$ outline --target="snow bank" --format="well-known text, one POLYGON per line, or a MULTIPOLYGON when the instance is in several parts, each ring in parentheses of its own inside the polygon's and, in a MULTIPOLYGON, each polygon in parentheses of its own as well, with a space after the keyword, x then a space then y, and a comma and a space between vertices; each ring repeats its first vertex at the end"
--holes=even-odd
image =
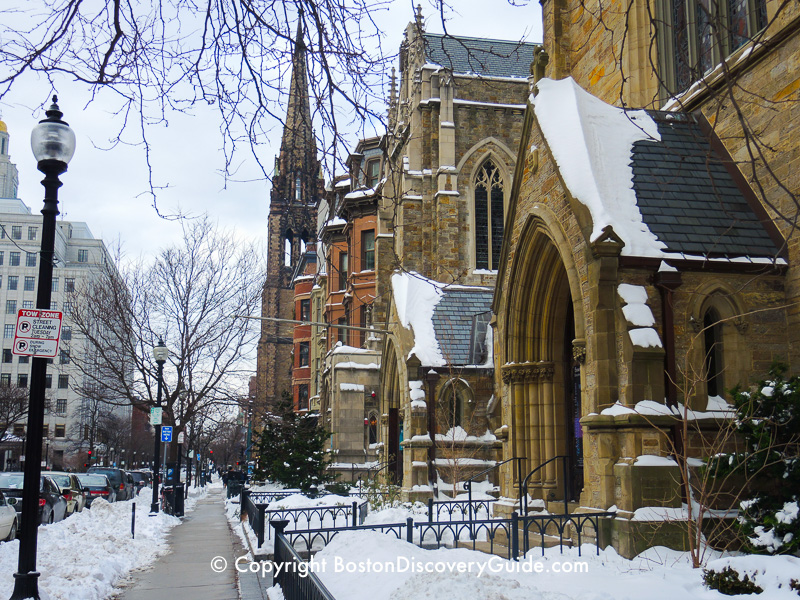
POLYGON ((460 600, 477 597, 482 600, 672 600, 716 599, 725 597, 702 587, 702 569, 692 569, 688 555, 663 548, 653 548, 633 560, 625 560, 609 547, 596 555, 594 546, 584 544, 580 558, 575 548, 547 548, 542 558, 540 549, 533 550, 526 559, 516 562, 465 549, 426 550, 397 539, 394 535, 375 532, 346 532, 338 535, 314 557, 317 567, 315 571, 334 597, 350 600, 460 600), (531 572, 535 566, 540 572, 531 572))
POLYGON ((631 162, 633 143, 643 140, 660 141, 660 135, 652 118, 644 110, 626 111, 607 104, 580 88, 571 77, 557 81, 543 78, 537 82, 538 94, 531 99, 537 119, 570 193, 590 210, 593 224, 592 241, 600 236, 604 227, 611 225, 624 242, 623 255, 661 257, 666 245, 653 234, 643 221, 633 188, 631 162))
MULTIPOLYGON (((181 523, 180 519, 161 513, 153 517, 148 516, 152 497, 148 488, 132 501, 109 503, 102 499, 94 500, 91 508, 75 514, 60 522, 38 529, 38 546, 37 567, 41 574, 38 586, 53 600, 99 600, 112 596, 114 585, 134 569, 146 568, 168 551, 167 535, 171 529, 181 523), (131 513, 134 502, 136 506, 135 538, 131 539, 131 513)), ((4 575, 0 581, 0 594, 9 598, 13 589, 13 575, 17 570, 19 540, 0 544, 0 569, 4 575)), ((205 488, 191 488, 185 508, 188 512, 193 509, 198 499, 206 494, 205 488)))

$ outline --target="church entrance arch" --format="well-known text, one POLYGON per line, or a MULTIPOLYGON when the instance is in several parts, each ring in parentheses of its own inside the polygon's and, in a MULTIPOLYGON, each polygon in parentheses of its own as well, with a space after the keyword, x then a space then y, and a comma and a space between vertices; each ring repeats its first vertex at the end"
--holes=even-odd
POLYGON ((553 460, 532 476, 528 483, 528 490, 533 497, 548 500, 578 499, 582 487, 583 443, 579 420, 581 416, 581 359, 582 340, 578 340, 583 330, 579 304, 575 302, 568 270, 557 247, 544 224, 534 219, 526 227, 512 271, 513 286, 506 309, 506 363, 501 373, 511 400, 512 435, 511 440, 513 455, 526 458, 522 478, 537 467, 558 456, 568 456, 566 477, 560 460, 553 460))

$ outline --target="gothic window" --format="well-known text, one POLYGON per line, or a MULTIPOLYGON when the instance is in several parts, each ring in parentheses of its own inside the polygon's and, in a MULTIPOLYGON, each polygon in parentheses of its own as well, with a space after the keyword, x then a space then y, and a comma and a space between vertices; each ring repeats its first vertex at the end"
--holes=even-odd
POLYGON ((368 443, 371 445, 376 444, 378 440, 377 435, 377 415, 374 413, 370 413, 368 420, 368 443))
POLYGON ((504 222, 504 183, 499 170, 491 160, 487 160, 478 171, 474 184, 474 223, 475 265, 476 269, 498 269, 504 222))
POLYGON ((296 202, 301 200, 302 188, 302 181, 300 175, 298 174, 295 180, 295 198, 296 202))
POLYGON ((287 231, 284 241, 284 266, 290 267, 292 264, 292 253, 293 235, 291 231, 287 231))
POLYGON ((665 83, 672 94, 683 91, 725 58, 752 39, 766 24, 766 0, 669 0, 665 20, 671 29, 671 35, 663 36, 664 45, 662 50, 667 57, 672 57, 663 66, 665 83))
POLYGON ((456 427, 462 427, 469 430, 468 420, 469 416, 464 414, 471 397, 463 382, 453 379, 444 386, 441 393, 437 415, 437 419, 436 428, 438 433, 444 434, 456 427))
POLYGON ((722 376, 723 366, 723 347, 722 324, 718 313, 714 308, 709 308, 705 313, 703 319, 704 354, 704 371, 706 379, 708 395, 713 396, 723 395, 723 380, 722 376))

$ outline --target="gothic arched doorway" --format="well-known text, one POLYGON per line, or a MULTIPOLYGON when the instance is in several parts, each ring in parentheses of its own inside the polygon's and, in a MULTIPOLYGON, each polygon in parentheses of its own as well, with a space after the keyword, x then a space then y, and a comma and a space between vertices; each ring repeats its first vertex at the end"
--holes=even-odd
POLYGON ((579 303, 575 303, 568 271, 556 246, 542 222, 530 221, 523 234, 511 274, 514 282, 505 309, 506 334, 505 347, 505 362, 502 373, 511 402, 511 432, 512 456, 526 457, 522 477, 546 463, 528 482, 528 491, 535 498, 550 500, 577 499, 582 488, 582 437, 579 422, 581 415, 581 368, 574 348, 582 346, 579 340, 583 330, 579 303), (568 469, 565 475, 559 456, 566 456, 568 469))

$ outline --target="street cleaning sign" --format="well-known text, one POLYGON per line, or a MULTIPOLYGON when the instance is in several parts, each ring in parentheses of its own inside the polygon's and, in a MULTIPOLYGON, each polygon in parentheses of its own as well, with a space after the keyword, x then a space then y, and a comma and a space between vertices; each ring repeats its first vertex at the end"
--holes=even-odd
POLYGON ((15 355, 40 357, 45 358, 55 358, 58 352, 63 314, 59 311, 32 309, 20 309, 18 315, 12 352, 15 355))

